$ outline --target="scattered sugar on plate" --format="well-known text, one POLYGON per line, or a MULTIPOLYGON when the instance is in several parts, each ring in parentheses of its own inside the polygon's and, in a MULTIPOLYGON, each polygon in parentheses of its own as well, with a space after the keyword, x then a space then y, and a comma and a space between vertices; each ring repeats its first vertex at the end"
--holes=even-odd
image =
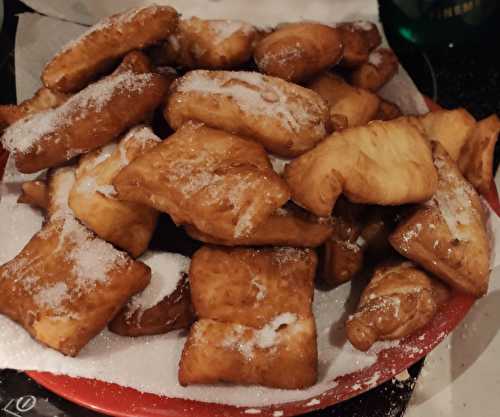
POLYGON ((165 252, 149 251, 138 259, 143 262, 151 268, 151 279, 150 283, 143 292, 136 295, 129 301, 129 309, 133 312, 139 310, 143 311, 153 307, 174 292, 183 275, 189 272, 190 258, 177 254, 165 252))
POLYGON ((315 398, 314 398, 309 401, 309 402, 304 405, 307 406, 314 406, 319 404, 322 402, 319 399, 315 398))

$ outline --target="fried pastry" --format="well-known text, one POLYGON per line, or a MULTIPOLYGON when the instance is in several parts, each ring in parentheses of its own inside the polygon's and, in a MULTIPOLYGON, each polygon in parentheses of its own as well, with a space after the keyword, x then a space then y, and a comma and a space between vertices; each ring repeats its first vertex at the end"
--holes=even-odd
POLYGON ((360 236, 363 225, 363 218, 366 216, 367 206, 352 203, 341 197, 337 202, 333 211, 331 219, 333 230, 331 237, 326 241, 320 252, 319 276, 329 287, 337 286, 350 280, 361 271, 364 263, 364 256, 365 242, 360 236))
POLYGON ((46 66, 42 73, 42 80, 45 86, 53 90, 64 92, 76 92, 85 86, 112 67, 116 60, 132 50, 141 49, 165 39, 176 30, 178 18, 177 12, 172 7, 152 5, 131 9, 125 12, 108 17, 91 28, 80 37, 66 45, 46 66))
POLYGON ((347 240, 342 240, 328 239, 322 248, 320 265, 319 270, 319 274, 322 280, 330 287, 338 286, 353 279, 356 275, 360 273, 364 265, 364 248, 359 241, 351 242, 347 240))
POLYGON ((16 166, 20 172, 31 173, 46 168, 60 165, 75 156, 107 144, 128 128, 133 126, 145 119, 161 102, 167 90, 167 83, 161 75, 151 73, 139 74, 127 71, 122 73, 104 78, 83 90, 55 109, 44 111, 23 119, 10 126, 3 134, 2 141, 5 148, 15 155, 16 166))
POLYGON ((142 293, 135 295, 111 322, 108 327, 113 332, 123 336, 139 336, 161 334, 177 329, 188 328, 194 320, 194 316, 191 304, 187 271, 188 272, 190 259, 178 254, 162 252, 148 252, 139 259, 151 268, 151 282, 142 293))
POLYGON ((346 68, 356 68, 368 61, 370 52, 381 44, 381 37, 378 28, 374 23, 367 21, 350 22, 342 23, 336 26, 337 29, 340 33, 343 46, 343 55, 339 65, 346 68))
POLYGON ((476 125, 476 120, 464 108, 453 110, 439 110, 434 112, 430 112, 418 119, 424 129, 427 136, 430 140, 438 141, 445 149, 453 160, 457 161, 460 155, 461 150, 473 132, 476 125))
POLYGON ((165 43, 154 52, 155 57, 159 55, 160 63, 169 65, 178 66, 190 69, 230 69, 241 65, 249 61, 252 56, 253 46, 257 37, 257 31, 255 27, 245 22, 234 20, 207 20, 194 17, 180 20, 176 32, 169 36, 165 43))
POLYGON ((69 97, 69 95, 62 93, 52 91, 45 87, 41 87, 34 95, 34 96, 17 105, 0 105, 0 129, 7 127, 28 116, 46 110, 58 107, 66 101, 69 97))
POLYGON ((116 200, 113 181, 123 168, 145 153, 154 148, 161 142, 148 126, 139 126, 130 130, 114 148, 98 152, 93 156, 89 155, 81 162, 76 174, 76 181, 69 197, 69 205, 73 211, 76 218, 101 238, 126 251, 136 258, 146 251, 155 228, 158 216, 158 212, 150 207, 137 203, 116 200))
MULTIPOLYGON (((307 86, 318 93, 330 106, 330 114, 344 116, 347 120, 347 126, 343 127, 353 127, 363 125, 374 119, 379 109, 380 99, 374 94, 366 90, 352 86, 345 82, 340 76, 330 73, 324 73, 311 81, 307 86)), ((341 130, 338 123, 334 121, 332 123, 336 130, 341 130)))
POLYGON ((303 82, 339 62, 342 57, 342 39, 338 30, 329 26, 312 22, 301 22, 287 24, 280 27, 272 33, 265 37, 255 46, 254 59, 259 69, 263 73, 296 83, 303 82))
POLYGON ((164 113, 166 119, 173 129, 177 129, 189 120, 203 122, 209 126, 259 141, 266 149, 277 155, 287 157, 296 156, 310 149, 327 135, 329 116, 328 106, 318 94, 310 90, 280 79, 252 72, 207 71, 199 70, 190 72, 173 83, 164 113))
POLYGON ((119 199, 148 205, 169 214, 176 224, 191 224, 201 231, 217 238, 228 239, 248 236, 278 208, 285 204, 289 197, 289 191, 283 180, 273 171, 266 154, 261 145, 224 132, 206 127, 201 124, 187 123, 174 134, 151 151, 138 158, 119 173, 113 182, 119 199))
POLYGON ((395 119, 402 116, 403 114, 400 108, 395 104, 386 100, 382 99, 380 97, 380 102, 379 106, 378 111, 374 118, 376 120, 381 120, 386 121, 395 119))
POLYGON ((314 288, 313 284, 317 261, 316 254, 312 250, 286 247, 259 249, 204 246, 194 254, 189 274, 192 302, 198 317, 226 322, 233 322, 256 328, 261 328, 275 317, 285 313, 294 314, 301 318, 312 316, 311 306, 314 288))
POLYGON ((131 51, 124 56, 121 63, 118 66, 113 73, 115 75, 130 71, 138 74, 145 73, 149 73, 153 72, 153 67, 150 60, 143 52, 139 51, 131 51))
POLYGON ((392 121, 374 121, 367 125, 348 129, 333 134, 313 149, 294 160, 286 166, 284 178, 290 187, 293 201, 319 216, 329 216, 339 195, 343 192, 351 202, 386 205, 397 205, 427 201, 433 194, 437 185, 437 174, 433 164, 430 146, 427 140, 417 128, 406 118, 400 118, 392 121))
POLYGON ((487 194, 491 187, 493 179, 493 162, 496 144, 500 130, 500 120, 495 114, 478 122, 462 148, 458 162, 461 171, 470 183, 482 194, 487 194))
POLYGON ((426 325, 431 321, 440 305, 445 302, 448 297, 448 291, 445 286, 418 269, 411 262, 400 262, 394 265, 378 267, 375 271, 372 279, 363 292, 356 313, 348 318, 346 325, 347 336, 352 345, 358 349, 364 351, 368 350, 377 340, 393 340, 402 338, 412 334, 426 325))
POLYGON ((0 312, 20 324, 39 342, 70 356, 76 356, 85 345, 106 326, 131 296, 144 289, 149 282, 150 272, 147 266, 134 260, 93 235, 73 217, 67 203, 68 193, 74 181, 74 171, 70 168, 64 168, 52 173, 50 181, 50 219, 14 259, 0 267, 0 312))
POLYGON ((324 219, 320 219, 291 204, 278 209, 249 235, 244 237, 225 239, 216 238, 201 232, 192 225, 186 225, 185 229, 188 235, 194 239, 208 243, 227 246, 264 246, 269 245, 276 246, 309 247, 313 248, 318 246, 327 240, 332 233, 332 227, 329 221, 324 219))
POLYGON ((35 208, 46 210, 48 206, 48 189, 47 185, 45 181, 37 180, 29 181, 23 183, 21 187, 21 194, 18 199, 17 202, 21 204, 26 204, 30 205, 35 208))
POLYGON ((488 289, 490 248, 485 225, 484 213, 479 197, 474 189, 463 177, 452 159, 440 144, 434 142, 434 163, 438 171, 439 179, 437 191, 429 202, 421 206, 409 217, 401 223, 390 237, 390 244, 400 253, 434 274, 454 288, 477 297, 485 294, 488 289))
POLYGON ((220 322, 209 319, 201 319, 193 325, 183 350, 179 367, 179 381, 182 386, 197 384, 210 384, 220 382, 231 382, 241 384, 255 384, 284 389, 301 389, 313 385, 317 379, 316 331, 313 317, 302 319, 291 313, 286 313, 276 317, 260 330, 239 324, 220 322), (286 377, 282 372, 286 368, 286 377))
POLYGON ((355 86, 374 92, 378 91, 385 84, 397 73, 399 65, 398 59, 392 50, 385 48, 380 48, 371 52, 367 62, 354 70, 351 75, 351 83, 355 86))

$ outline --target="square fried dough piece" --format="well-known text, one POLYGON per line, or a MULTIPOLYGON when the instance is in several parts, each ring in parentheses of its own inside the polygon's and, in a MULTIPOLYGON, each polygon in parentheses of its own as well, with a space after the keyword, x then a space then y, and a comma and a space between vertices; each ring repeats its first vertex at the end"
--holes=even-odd
POLYGON ((238 324, 226 323, 208 319, 203 319, 195 323, 192 327, 182 354, 179 370, 179 381, 181 385, 206 384, 221 382, 228 382, 242 384, 255 384, 284 389, 301 389, 313 385, 317 379, 317 359, 316 330, 313 316, 302 320, 290 312, 278 316, 260 330, 238 324))
POLYGON ((289 191, 283 180, 273 171, 264 149, 258 144, 221 131, 208 128, 200 124, 188 123, 153 150, 138 158, 119 173, 114 182, 119 199, 146 204, 169 214, 177 224, 191 224, 204 233, 223 239, 235 238, 249 235, 275 211, 289 199, 289 191))
POLYGON ((71 191, 69 199, 69 205, 78 219, 101 238, 130 253, 133 257, 137 257, 146 251, 155 228, 159 212, 145 205, 132 202, 119 201, 114 197, 115 193, 112 183, 114 179, 122 169, 138 157, 157 146, 161 141, 148 126, 140 126, 130 130, 121 140, 117 146, 112 146, 89 155, 82 159, 76 174, 77 180, 71 191))
POLYGON ((91 233, 74 218, 62 201, 74 180, 73 170, 65 169, 53 175, 51 182, 52 189, 57 188, 57 192, 53 193, 52 216, 40 232, 35 235, 14 259, 0 267, 0 312, 20 324, 39 342, 70 356, 76 356, 83 347, 106 326, 132 295, 144 289, 150 281, 150 271, 147 266, 130 258, 124 253, 117 250, 91 233))
POLYGON ((472 186, 463 177, 454 162, 441 145, 435 143, 434 162, 438 171, 439 179, 438 188, 434 196, 429 202, 417 209, 415 213, 401 223, 390 237, 390 244, 404 256, 414 261, 446 282, 455 289, 477 296, 483 296, 488 289, 490 257, 490 247, 485 224, 485 215, 478 195, 472 186))
POLYGON ((312 315, 311 306, 313 298, 313 284, 317 261, 317 255, 310 249, 282 248, 251 249, 241 248, 226 248, 206 246, 196 252, 193 257, 189 274, 193 306, 198 317, 238 323, 249 326, 260 328, 273 318, 287 311, 301 317, 308 317, 312 315))

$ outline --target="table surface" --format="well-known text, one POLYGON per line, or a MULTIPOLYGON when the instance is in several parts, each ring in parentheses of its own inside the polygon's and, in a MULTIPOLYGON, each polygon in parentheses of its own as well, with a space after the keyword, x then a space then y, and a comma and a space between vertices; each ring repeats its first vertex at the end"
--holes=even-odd
MULTIPOLYGON (((422 51, 395 38, 389 38, 391 45, 397 52, 401 62, 415 81, 421 91, 445 107, 466 107, 475 117, 480 118, 500 110, 500 56, 487 47, 470 49, 465 54, 455 50, 432 50, 422 51)), ((99 414, 75 405, 47 391, 25 375, 11 370, 2 370, 0 374, 0 415, 24 417, 93 417, 99 414)), ((422 360, 409 370, 410 378, 402 382, 393 380, 353 399, 327 409, 308 414, 309 417, 385 417, 400 417, 404 414, 423 364, 422 360)), ((30 10, 17 0, 7 0, 5 6, 5 20, 0 36, 0 77, 2 84, 0 104, 15 102, 14 44, 17 19, 15 14, 30 10)))

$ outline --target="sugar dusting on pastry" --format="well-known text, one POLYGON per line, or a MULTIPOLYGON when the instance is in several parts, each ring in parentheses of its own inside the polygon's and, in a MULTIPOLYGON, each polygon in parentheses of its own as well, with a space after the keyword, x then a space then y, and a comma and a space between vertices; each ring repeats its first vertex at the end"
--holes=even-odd
POLYGON ((259 330, 238 324, 231 325, 231 332, 221 342, 222 347, 230 349, 237 350, 249 360, 253 358, 255 348, 264 349, 271 349, 280 343, 280 338, 279 329, 283 326, 290 326, 296 324, 300 326, 297 322, 299 320, 295 314, 287 312, 279 315, 259 330))
POLYGON ((269 77, 256 72, 240 72, 236 71, 226 72, 219 72, 217 77, 211 76, 209 71, 197 70, 189 73, 184 77, 178 87, 178 91, 186 93, 193 91, 204 94, 219 94, 233 99, 244 112, 261 116, 267 116, 278 117, 284 127, 295 133, 299 132, 305 124, 310 125, 311 129, 320 131, 321 134, 326 135, 325 127, 321 122, 321 117, 323 110, 313 98, 309 97, 307 108, 294 102, 293 95, 285 91, 284 86, 289 84, 279 79, 269 77), (271 78, 275 81, 270 83, 271 78))
POLYGON ((434 197, 435 202, 439 209, 453 237, 462 241, 471 240, 469 224, 473 221, 470 216, 472 210, 474 210, 470 196, 474 191, 471 185, 465 181, 460 181, 450 172, 446 161, 439 157, 436 157, 434 162, 439 174, 439 185, 434 197))
POLYGON ((212 20, 208 22, 210 27, 215 34, 215 42, 218 44, 223 42, 230 37, 236 33, 241 32, 245 34, 249 33, 253 30, 253 26, 245 22, 236 20, 212 20))
POLYGON ((78 114, 84 113, 88 109, 98 112, 106 105, 116 92, 121 90, 130 91, 140 91, 146 87, 151 79, 152 74, 135 74, 129 70, 118 75, 109 77, 90 85, 79 93, 75 95, 58 108, 38 113, 20 120, 6 129, 2 138, 3 147, 10 152, 16 152, 23 153, 31 151, 43 137, 49 135, 64 126, 78 114))
POLYGON ((183 275, 189 273, 190 258, 178 254, 163 252, 149 251, 139 259, 151 268, 151 279, 150 283, 143 292, 133 297, 128 304, 128 308, 131 316, 137 310, 143 311, 155 306, 165 298, 173 293, 177 287, 183 275))

